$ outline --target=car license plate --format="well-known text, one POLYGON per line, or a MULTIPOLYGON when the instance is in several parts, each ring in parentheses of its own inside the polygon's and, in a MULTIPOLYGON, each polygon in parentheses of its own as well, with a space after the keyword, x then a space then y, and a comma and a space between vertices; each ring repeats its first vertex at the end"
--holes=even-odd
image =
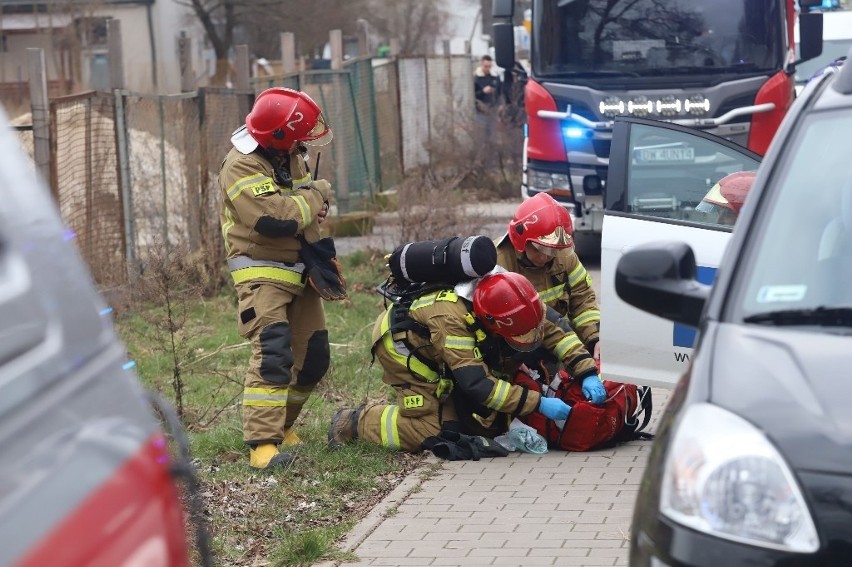
POLYGON ((637 149, 637 161, 646 162, 673 162, 694 161, 694 148, 686 147, 670 147, 668 148, 653 148, 637 149))

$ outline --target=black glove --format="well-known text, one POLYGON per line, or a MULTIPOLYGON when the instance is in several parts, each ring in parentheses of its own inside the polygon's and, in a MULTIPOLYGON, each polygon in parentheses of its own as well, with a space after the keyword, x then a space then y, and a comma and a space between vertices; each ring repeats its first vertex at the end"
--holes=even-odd
POLYGON ((301 244, 301 258, 305 265, 308 282, 324 300, 341 300, 347 298, 346 283, 342 275, 342 268, 336 258, 336 252, 332 237, 326 237, 314 243, 308 243, 304 238, 300 238, 301 244))
POLYGON ((508 451, 499 444, 492 440, 481 436, 471 436, 451 431, 441 431, 439 435, 430 437, 422 441, 421 448, 432 451, 437 457, 452 461, 459 460, 472 460, 477 461, 483 457, 504 457, 508 455, 508 451))

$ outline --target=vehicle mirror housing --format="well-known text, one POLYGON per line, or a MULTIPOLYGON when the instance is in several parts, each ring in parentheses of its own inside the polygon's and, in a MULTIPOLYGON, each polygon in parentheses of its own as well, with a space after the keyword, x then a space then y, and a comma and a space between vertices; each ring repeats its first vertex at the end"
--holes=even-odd
POLYGON ((710 286, 696 281, 696 263, 694 253, 690 246, 682 242, 659 242, 640 245, 626 252, 620 259, 617 265, 615 279, 615 288, 618 295, 625 302, 639 309, 675 322, 695 327, 699 326, 700 318, 710 291, 710 286))
POLYGON ((815 58, 822 54, 823 48, 823 13, 803 13, 799 14, 799 50, 800 58, 795 64, 815 58))
POLYGON ((495 55, 495 61, 498 66, 504 69, 511 69, 514 65, 514 53, 515 49, 514 42, 514 27, 511 21, 507 22, 495 22, 493 25, 493 40, 495 55))

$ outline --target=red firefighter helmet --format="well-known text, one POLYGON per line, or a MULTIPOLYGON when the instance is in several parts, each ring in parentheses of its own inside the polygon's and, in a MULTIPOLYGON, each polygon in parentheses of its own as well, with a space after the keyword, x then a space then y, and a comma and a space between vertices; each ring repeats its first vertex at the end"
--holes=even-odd
POLYGON ((756 172, 752 171, 734 172, 724 177, 710 189, 696 208, 699 212, 710 213, 720 213, 724 208, 738 215, 756 176, 756 172))
POLYGON ((487 330, 505 339, 510 346, 519 351, 529 351, 534 349, 541 343, 545 312, 538 293, 530 281, 520 274, 512 272, 501 272, 485 276, 477 285, 473 294, 474 313, 487 330))
POLYGON ((246 126, 236 131, 230 140, 241 153, 247 154, 253 152, 259 146, 267 150, 282 153, 291 151, 297 144, 324 145, 331 141, 332 133, 320 108, 306 93, 286 88, 276 87, 265 90, 259 94, 250 112, 246 117, 246 126))
POLYGON ((548 249, 568 248, 573 246, 573 226, 571 218, 566 209, 547 193, 539 193, 525 201, 518 207, 509 225, 508 233, 511 243, 518 252, 523 252, 528 241, 532 243, 540 250, 545 253, 552 252, 548 249))

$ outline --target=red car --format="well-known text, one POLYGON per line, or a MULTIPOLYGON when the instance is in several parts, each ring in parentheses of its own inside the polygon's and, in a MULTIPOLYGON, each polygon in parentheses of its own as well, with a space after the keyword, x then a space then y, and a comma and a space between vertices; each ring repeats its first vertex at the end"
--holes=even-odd
MULTIPOLYGON (((8 124, 0 134, 0 304, 0 564, 19 567, 138 566, 182 567, 190 564, 182 496, 197 504, 195 480, 188 459, 185 436, 171 408, 150 398, 140 385, 110 324, 109 313, 74 246, 73 237, 64 227, 47 188, 35 176, 8 124), (170 452, 158 413, 179 448, 170 452), (181 476, 187 490, 181 490, 181 476)), ((197 528, 202 558, 209 563, 204 525, 197 528)), ((9 124, 1 113, 0 122, 9 124)))

